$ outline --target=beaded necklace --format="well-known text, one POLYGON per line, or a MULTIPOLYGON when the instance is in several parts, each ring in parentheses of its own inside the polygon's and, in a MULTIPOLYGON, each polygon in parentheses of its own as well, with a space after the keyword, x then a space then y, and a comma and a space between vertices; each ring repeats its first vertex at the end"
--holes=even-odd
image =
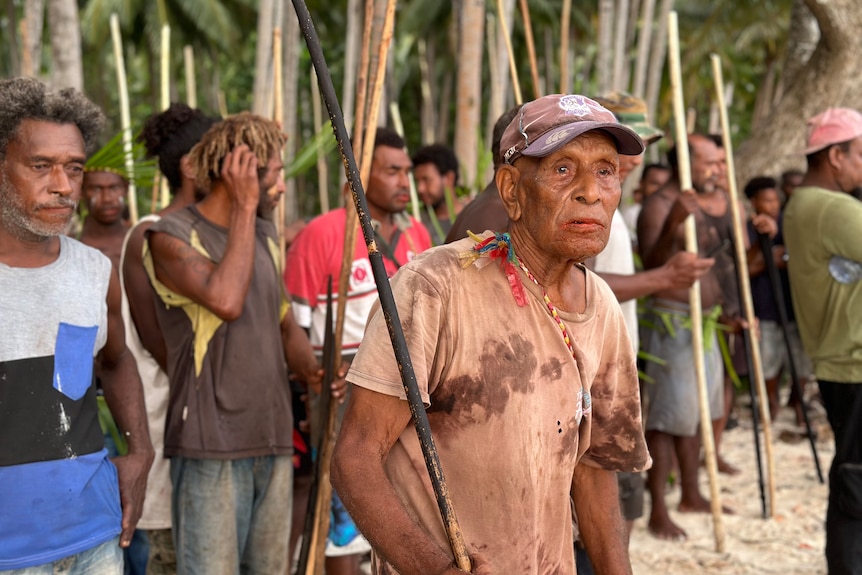
POLYGON ((523 284, 514 268, 516 264, 538 288, 542 289, 543 299, 550 314, 557 324, 566 345, 577 364, 577 358, 576 353, 564 322, 559 316, 556 308, 551 301, 545 289, 515 254, 509 233, 497 233, 483 240, 474 234, 468 232, 477 243, 468 251, 460 254, 464 267, 476 262, 481 257, 487 257, 492 260, 499 259, 517 304, 522 307, 527 305, 523 284))
POLYGON ((542 286, 518 258, 518 264, 523 271, 534 284, 542 290, 543 299, 550 314, 557 324, 560 329, 562 337, 572 356, 577 364, 577 357, 565 324, 559 316, 556 308, 551 301, 544 286, 542 286))

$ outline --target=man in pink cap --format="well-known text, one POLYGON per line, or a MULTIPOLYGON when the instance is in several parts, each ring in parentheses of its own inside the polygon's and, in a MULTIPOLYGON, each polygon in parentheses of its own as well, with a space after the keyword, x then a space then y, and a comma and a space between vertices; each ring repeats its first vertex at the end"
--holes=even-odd
POLYGON ((793 304, 804 348, 813 362, 827 416, 834 431, 835 454, 829 476, 830 491, 826 521, 826 556, 829 575, 862 574, 862 320, 862 285, 857 274, 844 272, 862 267, 862 241, 862 203, 849 195, 862 187, 862 114, 850 108, 830 108, 809 120, 806 153, 808 168, 801 185, 795 191, 785 210, 784 231, 793 304))
MULTIPOLYGON (((497 170, 496 183, 510 220, 507 234, 488 231, 426 252, 404 265, 391 282, 417 378, 460 525, 477 574, 575 574, 571 498, 577 508, 581 535, 598 573, 631 574, 619 504, 615 471, 641 471, 651 463, 642 432, 635 357, 620 309, 610 288, 582 263, 604 249, 620 194, 620 155, 638 155, 645 149, 640 138, 595 101, 579 95, 550 95, 523 105, 500 139, 504 163, 497 170)), ((350 512, 374 548, 374 574, 429 575, 464 573, 455 567, 426 472, 382 314, 374 313, 347 379, 354 385, 334 457, 332 481, 350 512)))

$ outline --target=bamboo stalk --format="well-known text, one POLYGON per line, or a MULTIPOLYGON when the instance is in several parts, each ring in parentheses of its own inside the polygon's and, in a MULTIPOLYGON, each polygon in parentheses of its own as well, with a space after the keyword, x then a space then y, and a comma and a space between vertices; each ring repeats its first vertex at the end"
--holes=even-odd
POLYGON ((563 0, 561 19, 560 59, 560 93, 565 94, 569 93, 569 48, 570 32, 571 10, 572 0, 563 0))
MULTIPOLYGON (((283 69, 282 36, 280 27, 275 27, 272 32, 273 36, 272 46, 273 56, 273 80, 274 88, 273 119, 282 128, 284 124, 283 69)), ((286 259, 285 226, 285 196, 281 193, 275 211, 275 223, 277 230, 277 238, 279 250, 279 275, 283 274, 286 259)), ((279 174, 279 179, 284 180, 283 167, 279 174)))
MULTIPOLYGON (((408 175, 410 199, 411 197, 412 215, 417 221, 421 221, 421 216, 420 212, 421 204, 418 195, 412 170, 408 175)), ((404 139, 404 129, 399 107, 397 102, 392 101, 389 107, 390 115, 394 128, 399 135, 404 139)), ((452 201, 447 190, 447 200, 452 201)))
POLYGON ((509 31, 505 18, 502 2, 502 0, 496 0, 497 11, 501 29, 508 54, 509 66, 512 79, 515 101, 516 105, 521 105, 523 101, 517 69, 515 61, 514 54, 509 31))
MULTIPOLYGON (((325 155, 322 149, 318 148, 317 155, 318 189, 321 213, 326 213, 330 210, 330 206, 328 189, 328 174, 325 155)), ((315 126, 321 126, 323 122, 321 104, 320 93, 316 73, 312 67, 310 72, 311 76, 312 105, 313 121, 315 126)))
MULTIPOLYGON (((164 24, 161 29, 160 78, 160 101, 162 110, 166 110, 170 105, 170 25, 164 24)), ((166 177, 162 181, 160 191, 160 204, 162 208, 166 207, 170 202, 170 196, 168 183, 166 177)))
POLYGON ((527 0, 519 0, 520 9, 522 14, 529 60, 535 100, 541 97, 541 92, 539 79, 535 45, 531 23, 529 4, 527 0))
POLYGON ((193 47, 190 45, 184 46, 184 55, 185 73, 187 105, 192 108, 197 108, 197 97, 195 72, 194 53, 193 47))
POLYGON ((114 13, 110 17, 110 25, 116 69, 120 108, 122 136, 126 170, 128 177, 128 190, 130 217, 131 224, 135 225, 138 219, 137 192, 134 177, 134 163, 132 155, 132 137, 128 88, 118 15, 114 13))
MULTIPOLYGON (((717 552, 723 552, 725 544, 720 490, 718 476, 716 453, 708 396, 704 357, 703 324, 700 282, 696 280, 689 290, 692 344, 698 391, 701 433, 704 451, 704 457, 709 476, 711 496, 711 504, 717 552)), ((689 193, 692 188, 691 173, 681 75, 677 12, 671 11, 668 18, 668 51, 675 123, 680 185, 681 193, 689 193)), ((694 215, 689 215, 685 222, 685 242, 687 251, 697 254, 698 249, 694 215)))
MULTIPOLYGON (((711 58, 724 148, 726 153, 729 201, 733 219, 734 245, 736 252, 736 262, 744 313, 749 326, 755 326, 755 317, 744 240, 736 180, 735 167, 725 95, 725 90, 721 66, 721 58, 716 54, 712 54, 711 58)), ((755 343, 751 348, 752 363, 751 368, 754 373, 760 411, 760 419, 763 432, 765 448, 769 510, 769 517, 775 517, 775 494, 774 459, 772 447, 771 417, 768 408, 768 400, 759 345, 755 343)))

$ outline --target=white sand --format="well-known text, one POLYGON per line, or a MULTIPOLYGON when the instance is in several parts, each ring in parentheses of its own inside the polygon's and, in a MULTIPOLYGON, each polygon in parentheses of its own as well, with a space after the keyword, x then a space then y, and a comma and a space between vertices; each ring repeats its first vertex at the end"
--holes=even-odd
MULTIPOLYGON (((736 411, 741 421, 739 427, 725 433, 721 449, 723 456, 743 472, 736 476, 719 475, 722 503, 735 511, 735 515, 724 515, 725 551, 717 554, 712 516, 708 514, 682 514, 675 511, 680 497, 678 487, 665 495, 673 520, 687 532, 688 540, 681 542, 662 541, 649 534, 646 527, 650 504, 648 494, 643 518, 636 521, 631 541, 630 551, 635 575, 752 574, 813 575, 826 573, 823 551, 825 537, 823 524, 827 498, 827 487, 818 482, 808 438, 794 443, 787 441, 799 430, 792 423, 792 412, 784 407, 772 429, 776 492, 774 518, 764 520, 762 516, 750 410, 738 403, 736 411)), ((834 452, 832 437, 821 406, 814 404, 811 409, 812 424, 818 433, 817 449, 825 479, 834 452)), ((706 470, 701 471, 702 493, 708 497, 710 491, 706 470)))

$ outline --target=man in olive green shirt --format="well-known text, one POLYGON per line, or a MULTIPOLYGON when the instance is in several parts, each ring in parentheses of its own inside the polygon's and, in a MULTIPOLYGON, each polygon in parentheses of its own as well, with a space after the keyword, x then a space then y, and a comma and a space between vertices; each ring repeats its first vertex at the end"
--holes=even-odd
POLYGON ((807 163, 808 170, 800 187, 796 189, 785 210, 784 233, 788 256, 788 268, 795 311, 803 344, 812 360, 829 420, 834 432, 836 449, 830 473, 830 491, 826 522, 826 557, 830 575, 862 575, 862 320, 862 280, 838 269, 841 262, 851 269, 862 263, 862 203, 849 195, 862 186, 862 114, 849 108, 831 108, 808 121, 807 163))

